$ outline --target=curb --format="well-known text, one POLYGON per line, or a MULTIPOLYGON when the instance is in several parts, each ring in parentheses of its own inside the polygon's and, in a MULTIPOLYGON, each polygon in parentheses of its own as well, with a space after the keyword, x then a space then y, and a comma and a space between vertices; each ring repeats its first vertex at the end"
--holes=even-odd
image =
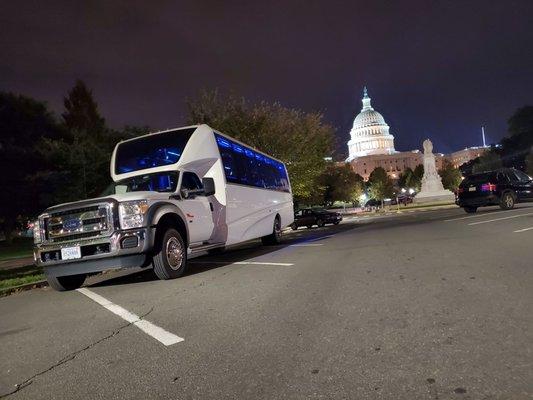
POLYGON ((3 289, 0 289, 0 297, 4 297, 12 294, 17 292, 29 290, 37 288, 40 288, 48 286, 48 282, 45 280, 40 280, 42 281, 38 281, 21 285, 11 287, 3 289))

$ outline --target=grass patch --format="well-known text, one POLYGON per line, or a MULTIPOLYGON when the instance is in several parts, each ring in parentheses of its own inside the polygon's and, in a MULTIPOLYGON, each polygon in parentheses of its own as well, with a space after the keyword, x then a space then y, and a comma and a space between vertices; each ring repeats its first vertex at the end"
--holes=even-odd
POLYGON ((6 241, 0 242, 0 261, 19 258, 28 257, 32 256, 33 238, 22 238, 18 237, 13 239, 12 243, 8 245, 6 241))
POLYGON ((35 282, 45 279, 42 268, 34 265, 30 265, 11 269, 4 269, 0 270, 0 292, 12 287, 35 282))

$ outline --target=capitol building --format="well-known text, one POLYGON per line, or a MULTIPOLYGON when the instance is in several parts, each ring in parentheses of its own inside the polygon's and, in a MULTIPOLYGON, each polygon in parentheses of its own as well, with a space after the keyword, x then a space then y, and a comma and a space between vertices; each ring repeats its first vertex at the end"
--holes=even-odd
MULTIPOLYGON (((407 168, 415 169, 419 164, 423 164, 423 153, 418 150, 400 152, 395 150, 394 143, 394 137, 390 132, 390 128, 381 114, 372 107, 371 100, 366 87, 364 86, 361 111, 355 118, 350 134, 350 139, 347 144, 349 153, 346 162, 350 163, 354 171, 367 180, 374 169, 378 167, 383 167, 394 181, 407 168)), ((480 147, 471 147, 446 155, 439 153, 435 154, 437 169, 441 169, 446 159, 456 168, 482 154, 488 148, 480 147)))

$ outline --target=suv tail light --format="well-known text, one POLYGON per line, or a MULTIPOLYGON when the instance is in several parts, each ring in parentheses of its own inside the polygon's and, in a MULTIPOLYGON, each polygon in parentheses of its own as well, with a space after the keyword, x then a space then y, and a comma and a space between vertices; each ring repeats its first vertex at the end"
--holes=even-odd
POLYGON ((496 184, 488 183, 481 185, 481 191, 490 191, 488 192, 496 191, 496 184))
POLYGON ((457 190, 458 195, 459 194, 464 192, 464 188, 459 187, 457 190))

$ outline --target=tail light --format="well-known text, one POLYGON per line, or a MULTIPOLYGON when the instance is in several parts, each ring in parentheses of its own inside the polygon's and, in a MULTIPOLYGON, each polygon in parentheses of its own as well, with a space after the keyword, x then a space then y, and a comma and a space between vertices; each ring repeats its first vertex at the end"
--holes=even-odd
POLYGON ((487 191, 491 192, 492 191, 496 191, 496 185, 491 183, 481 184, 481 191, 487 191))
POLYGON ((458 195, 459 194, 464 192, 464 188, 459 187, 457 190, 458 195))

